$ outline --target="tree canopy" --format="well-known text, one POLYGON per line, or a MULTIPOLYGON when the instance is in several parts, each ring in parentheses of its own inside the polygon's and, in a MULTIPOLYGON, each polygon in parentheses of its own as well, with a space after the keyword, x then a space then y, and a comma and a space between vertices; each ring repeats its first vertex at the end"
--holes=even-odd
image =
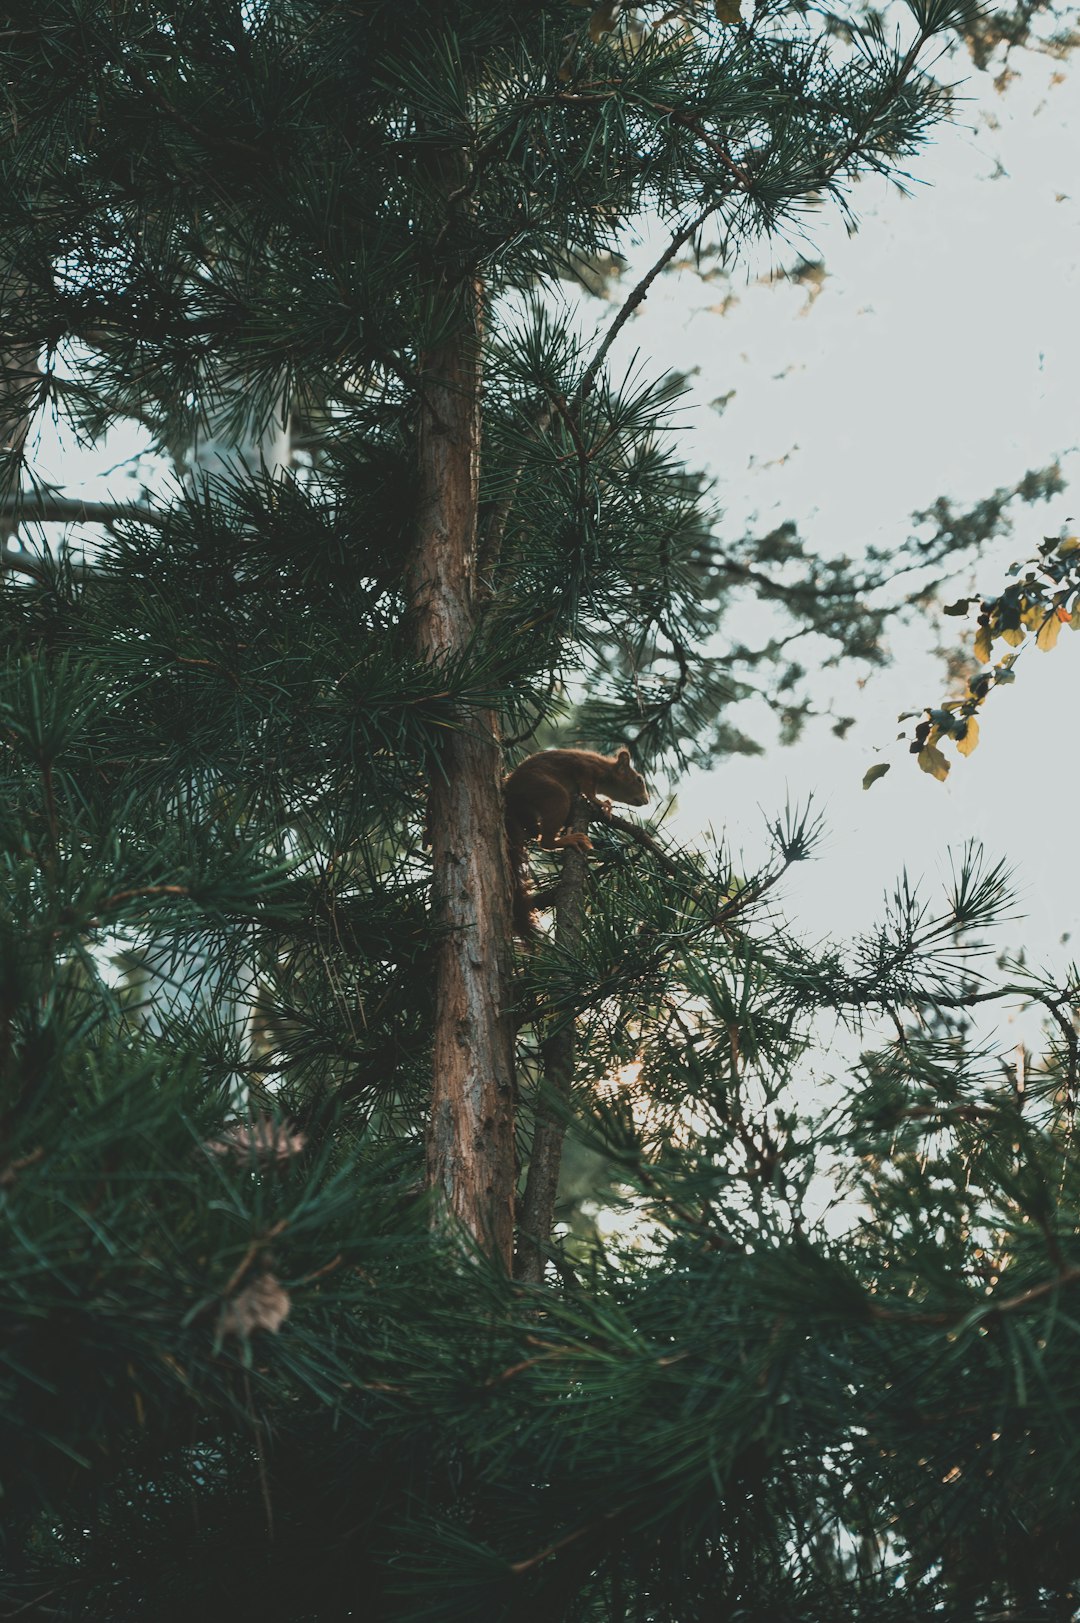
MULTIPOLYGON (((729 712, 751 679, 792 719, 810 702, 782 644, 750 648, 722 624, 739 591, 763 596, 847 654, 878 658, 885 614, 869 597, 897 561, 820 559, 789 529, 732 542, 678 440, 678 379, 624 358, 622 330, 669 264, 714 240, 725 262, 812 207, 843 207, 859 174, 900 172, 950 106, 932 64, 943 39, 976 24, 949 0, 913 0, 895 21, 775 6, 384 3, 54 0, 0 33, 7 107, 0 200, 0 416, 8 458, 0 687, 0 1212, 0 1419, 6 1613, 72 1618, 529 1619, 1067 1617, 1076 1604, 1073 1287, 1080 1277, 1080 1191, 1072 1152, 1077 990, 990 955, 1009 876, 969 848, 934 906, 901 881, 879 928, 854 942, 805 941, 783 920, 783 878, 819 832, 808 807, 771 817, 768 857, 751 872, 724 845, 684 850, 664 831, 663 793, 683 765, 744 746, 729 712), (523 755, 552 746, 631 750, 653 796, 645 816, 577 800, 572 820, 594 849, 531 854, 539 939, 514 942, 501 778, 523 755), (133 423, 172 470, 135 500, 86 504, 34 477, 28 431, 50 407, 92 445, 133 423), (645 230, 660 234, 655 260, 615 296, 595 339, 557 290, 645 230), (1038 1010, 1048 1035, 1035 1054, 999 1047, 982 1014, 1005 1000, 1038 1010), (29 543, 51 524, 81 525, 84 549, 29 543)), ((940 565, 1055 484, 1051 469, 957 517, 946 504, 922 562, 940 565)))

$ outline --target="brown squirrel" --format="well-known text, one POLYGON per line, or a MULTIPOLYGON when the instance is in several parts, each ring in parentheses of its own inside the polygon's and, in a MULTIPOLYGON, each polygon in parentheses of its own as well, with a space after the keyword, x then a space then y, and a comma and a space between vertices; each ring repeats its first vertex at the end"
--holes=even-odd
POLYGON ((649 797, 643 777, 632 766, 628 749, 623 748, 614 756, 573 749, 554 749, 533 754, 520 763, 504 781, 505 818, 514 890, 513 906, 515 931, 525 939, 536 934, 532 909, 526 848, 538 835, 541 847, 550 850, 572 847, 585 851, 594 849, 586 833, 563 832, 573 815, 575 801, 580 794, 606 813, 611 810, 611 798, 636 807, 646 804, 649 797))

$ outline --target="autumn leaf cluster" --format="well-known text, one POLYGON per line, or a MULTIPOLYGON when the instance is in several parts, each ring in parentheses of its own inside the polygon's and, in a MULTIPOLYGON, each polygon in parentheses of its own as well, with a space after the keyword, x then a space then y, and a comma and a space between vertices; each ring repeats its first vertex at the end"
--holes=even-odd
MULTIPOLYGON (((915 728, 910 749, 921 769, 943 782, 951 766, 940 745, 945 739, 954 743, 960 756, 969 756, 979 741, 979 713, 992 691, 1016 681, 1015 662, 1027 645, 1049 653, 1056 645, 1063 626, 1080 631, 1080 538, 1072 536, 1045 539, 1032 559, 1011 568, 1015 580, 995 596, 960 599, 944 608, 945 615, 966 616, 979 603, 972 649, 981 668, 966 679, 963 693, 923 712, 915 728), (994 660, 994 645, 1002 641, 1011 651, 994 660)), ((900 721, 911 719, 912 712, 901 716, 900 721)))

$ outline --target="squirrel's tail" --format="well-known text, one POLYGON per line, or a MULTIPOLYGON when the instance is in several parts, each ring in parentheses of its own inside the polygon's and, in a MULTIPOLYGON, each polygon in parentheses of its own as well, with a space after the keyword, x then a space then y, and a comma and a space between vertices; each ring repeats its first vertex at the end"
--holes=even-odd
POLYGON ((513 924, 515 933, 525 942, 534 940, 538 934, 536 916, 531 903, 532 882, 527 853, 527 841, 522 831, 515 827, 507 820, 507 841, 511 873, 513 924))

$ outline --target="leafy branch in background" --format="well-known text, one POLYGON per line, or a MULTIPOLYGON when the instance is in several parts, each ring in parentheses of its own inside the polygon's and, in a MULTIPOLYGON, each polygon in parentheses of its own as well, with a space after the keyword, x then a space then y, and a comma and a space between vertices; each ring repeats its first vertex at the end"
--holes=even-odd
MULTIPOLYGON (((1009 573, 1018 578, 996 596, 962 598, 945 608, 946 615, 968 616, 974 604, 978 604, 977 627, 972 644, 981 669, 966 680, 964 694, 926 709, 916 727, 910 749, 922 770, 943 782, 952 765, 939 746, 946 738, 955 744, 960 756, 969 756, 979 742, 979 714, 991 692, 1016 680, 1015 665, 1025 648, 1033 645, 1045 653, 1055 648, 1063 626, 1080 631, 1080 538, 1068 536, 1043 540, 1036 554, 1024 563, 1013 565, 1009 573), (1003 642, 1012 650, 994 662, 994 643, 1003 642)), ((911 720, 911 712, 899 719, 911 720)))

